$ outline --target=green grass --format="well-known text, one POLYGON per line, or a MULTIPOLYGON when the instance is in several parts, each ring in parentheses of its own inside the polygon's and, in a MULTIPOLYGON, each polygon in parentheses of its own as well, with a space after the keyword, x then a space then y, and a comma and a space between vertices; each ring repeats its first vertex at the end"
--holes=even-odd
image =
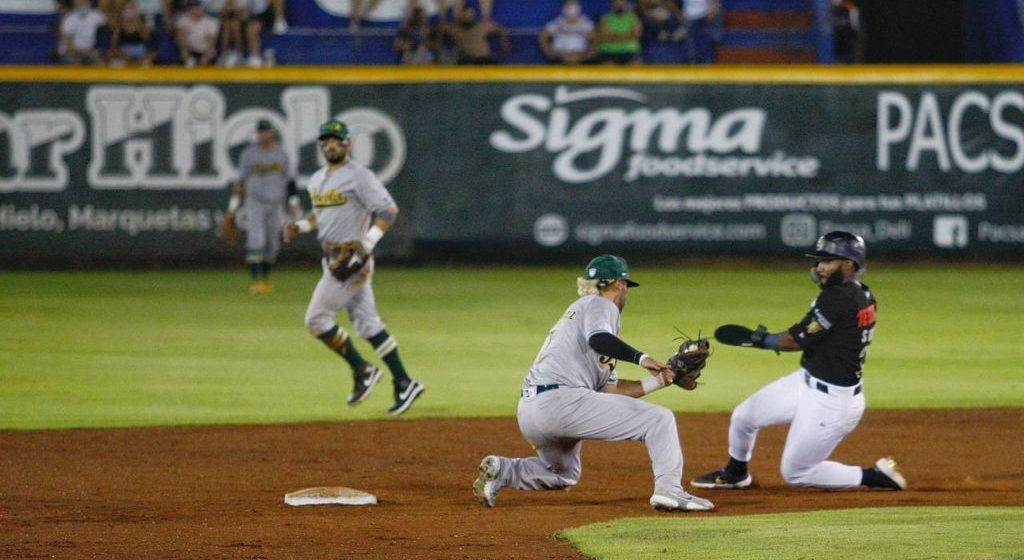
POLYGON ((559 533, 587 556, 603 560, 639 560, 673 558, 699 558, 703 560, 751 560, 774 559, 829 560, 954 559, 959 560, 1024 559, 1024 508, 998 507, 913 507, 854 509, 736 517, 710 516, 701 517, 673 516, 622 519, 563 531, 559 533))
MULTIPOLYGON (((390 403, 390 387, 384 385, 361 406, 350 409, 342 403, 351 386, 347 366, 304 331, 303 314, 319 271, 313 267, 275 273, 275 292, 265 297, 248 296, 245 270, 53 272, 2 272, 0 282, 0 428, 13 429, 229 423, 258 423, 381 418, 390 403)), ((574 298, 576 268, 403 268, 383 264, 375 280, 378 305, 392 333, 397 336, 406 367, 429 388, 407 417, 513 416, 521 381, 553 321, 574 298)), ((868 277, 879 298, 879 324, 865 372, 870 407, 1024 407, 1024 347, 1016 337, 1024 323, 1024 267, 985 267, 963 271, 878 266, 868 277)), ((730 321, 781 330, 801 318, 816 290, 800 269, 634 268, 641 287, 630 292, 621 336, 644 351, 667 357, 675 347, 673 326, 693 336, 730 321)), ((797 368, 799 355, 718 346, 697 393, 663 390, 650 398, 676 410, 726 411, 765 382, 797 368)), ((625 363, 619 376, 638 379, 641 370, 625 363)), ((374 354, 362 339, 356 345, 369 358, 374 354)))

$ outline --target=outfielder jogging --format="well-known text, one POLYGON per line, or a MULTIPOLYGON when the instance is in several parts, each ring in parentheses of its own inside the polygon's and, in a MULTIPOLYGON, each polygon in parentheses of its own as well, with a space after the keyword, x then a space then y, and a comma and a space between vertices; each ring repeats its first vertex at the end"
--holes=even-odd
POLYGON ((569 306, 551 330, 522 385, 517 417, 522 434, 536 450, 537 457, 521 458, 487 456, 480 462, 479 475, 473 485, 473 493, 482 504, 493 508, 499 490, 506 487, 528 490, 563 489, 577 485, 582 469, 580 453, 582 440, 643 440, 651 459, 654 477, 654 492, 649 501, 655 509, 684 511, 711 510, 715 506, 707 500, 689 494, 682 489, 683 456, 673 413, 665 408, 638 399, 672 382, 674 374, 670 367, 631 347, 619 338, 620 314, 626 302, 628 288, 639 285, 630 278, 626 261, 619 256, 603 255, 593 259, 577 281, 579 298, 569 306), (638 364, 652 374, 641 381, 619 380, 616 373, 616 359, 638 364))
POLYGON ((352 343, 348 334, 335 321, 336 315, 345 308, 359 336, 368 340, 391 371, 394 388, 394 404, 387 412, 392 415, 404 414, 424 390, 424 385, 409 377, 400 358, 396 339, 388 332, 377 311, 371 283, 374 269, 373 249, 395 219, 398 208, 388 191, 372 171, 349 159, 351 144, 347 125, 331 119, 319 128, 319 146, 327 164, 312 175, 306 187, 314 210, 308 217, 285 226, 284 239, 288 243, 297 235, 315 229, 325 255, 322 261, 323 273, 315 288, 305 315, 305 324, 310 332, 347 361, 353 370, 354 387, 346 402, 352 407, 366 399, 383 375, 380 369, 364 360, 352 343))
POLYGON ((879 459, 873 467, 862 468, 827 460, 834 449, 857 425, 866 407, 861 370, 874 332, 876 320, 876 300, 869 288, 860 281, 866 269, 866 248, 862 238, 844 231, 833 231, 820 237, 808 256, 817 260, 810 273, 822 290, 803 319, 785 331, 769 334, 763 325, 754 330, 736 325, 724 325, 716 331, 716 339, 725 344, 803 353, 799 369, 769 384, 745 400, 733 411, 729 428, 729 460, 726 467, 695 478, 690 484, 699 488, 745 488, 753 483, 748 468, 758 431, 766 425, 790 424, 779 470, 788 485, 835 489, 854 488, 862 486, 903 490, 907 483, 890 457, 879 459))
POLYGON ((288 200, 289 213, 301 216, 302 209, 296 191, 293 172, 288 156, 277 140, 276 132, 269 120, 261 119, 257 124, 257 139, 244 149, 239 158, 238 169, 239 179, 234 183, 225 218, 232 222, 244 198, 246 237, 246 261, 250 270, 250 293, 263 294, 272 291, 269 275, 280 249, 282 231, 285 221, 284 212, 286 196, 288 200))

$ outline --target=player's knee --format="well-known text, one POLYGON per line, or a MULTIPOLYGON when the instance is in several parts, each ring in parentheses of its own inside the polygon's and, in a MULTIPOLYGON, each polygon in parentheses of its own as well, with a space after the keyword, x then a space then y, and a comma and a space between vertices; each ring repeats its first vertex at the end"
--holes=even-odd
POLYGON ((737 406, 732 412, 730 422, 732 426, 749 426, 754 424, 753 409, 745 402, 737 406))
POLYGON ((780 473, 785 483, 791 486, 802 486, 806 484, 808 476, 813 469, 813 465, 811 466, 796 463, 784 457, 780 464, 780 473))
POLYGON ((383 322, 378 318, 373 319, 357 318, 353 318, 353 325, 355 328, 356 332, 361 338, 368 339, 379 333, 385 329, 383 322))
POLYGON ((659 406, 654 411, 654 423, 660 427, 670 429, 674 432, 676 429, 676 422, 674 414, 671 410, 659 406))
POLYGON ((335 328, 336 326, 330 317, 315 315, 313 316, 306 316, 304 323, 306 328, 311 335, 318 338, 335 328))

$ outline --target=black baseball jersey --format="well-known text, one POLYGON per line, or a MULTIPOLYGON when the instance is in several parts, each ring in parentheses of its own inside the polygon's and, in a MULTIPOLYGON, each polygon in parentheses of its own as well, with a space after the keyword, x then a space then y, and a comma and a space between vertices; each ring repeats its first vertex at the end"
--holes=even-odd
POLYGON ((847 283, 825 287, 812 303, 810 312, 799 322, 788 330, 803 351, 801 366, 815 377, 831 384, 842 386, 853 386, 859 383, 863 362, 872 339, 876 320, 876 301, 867 286, 856 282, 847 283))

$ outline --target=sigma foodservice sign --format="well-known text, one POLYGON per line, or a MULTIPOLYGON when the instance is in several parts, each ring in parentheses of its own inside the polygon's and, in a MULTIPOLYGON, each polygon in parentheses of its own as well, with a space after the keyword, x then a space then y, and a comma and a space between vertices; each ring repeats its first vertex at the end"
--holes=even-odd
POLYGON ((769 113, 762 107, 741 106, 715 113, 705 106, 653 106, 646 94, 629 88, 595 87, 576 89, 557 87, 552 94, 528 93, 508 97, 501 106, 500 113, 504 126, 489 134, 489 144, 499 152, 517 154, 541 150, 553 155, 551 173, 562 182, 573 184, 589 183, 618 172, 626 183, 644 179, 659 178, 777 177, 811 179, 818 175, 821 165, 818 158, 806 155, 791 155, 780 149, 768 149, 763 141, 769 113))

